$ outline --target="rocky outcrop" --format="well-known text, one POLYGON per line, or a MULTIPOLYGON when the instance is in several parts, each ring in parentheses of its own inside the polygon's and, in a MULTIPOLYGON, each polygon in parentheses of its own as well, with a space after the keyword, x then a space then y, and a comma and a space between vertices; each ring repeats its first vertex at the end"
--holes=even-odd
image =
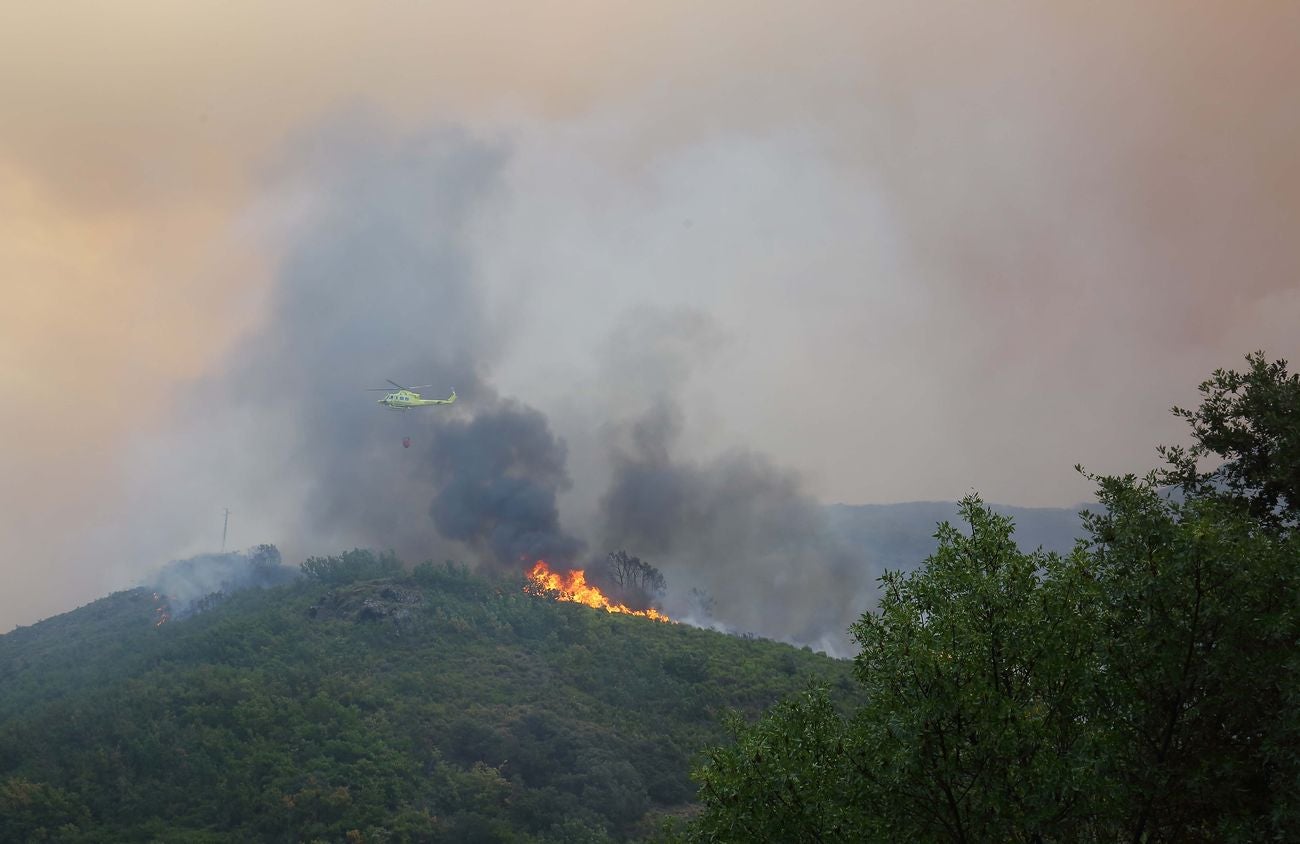
POLYGON ((392 623, 399 626, 414 619, 416 609, 424 602, 424 595, 419 589, 385 583, 364 583, 351 585, 332 590, 324 595, 308 609, 308 616, 318 620, 340 620, 358 623, 392 623))

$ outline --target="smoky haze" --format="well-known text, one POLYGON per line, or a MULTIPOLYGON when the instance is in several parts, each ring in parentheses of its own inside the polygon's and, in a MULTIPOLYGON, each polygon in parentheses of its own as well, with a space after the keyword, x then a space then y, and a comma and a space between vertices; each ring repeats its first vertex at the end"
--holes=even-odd
MULTIPOLYGON (((628 548, 668 575, 667 604, 687 610, 689 589, 703 590, 715 599, 710 624, 844 652, 844 629, 868 604, 874 575, 867 563, 832 538, 822 508, 801 486, 796 474, 758 453, 731 449, 702 463, 681 455, 680 391, 725 342, 714 318, 696 310, 640 308, 606 329, 600 375, 590 382, 603 413, 591 426, 601 432, 604 470, 581 477, 601 503, 596 517, 563 525, 558 500, 572 486, 567 447, 542 411, 498 394, 491 382, 499 348, 509 342, 489 315, 472 250, 475 238, 491 237, 492 208, 507 152, 490 142, 448 127, 398 140, 334 122, 321 127, 303 156, 281 174, 289 194, 298 183, 312 186, 284 233, 283 255, 262 324, 239 344, 223 372, 193 390, 205 403, 187 448, 168 442, 168 475, 200 439, 199 432, 250 416, 237 447, 264 458, 223 479, 232 486, 257 485, 270 501, 287 489, 300 491, 290 521, 264 526, 299 556, 354 546, 395 549, 409 562, 448 557, 495 571, 521 572, 541 558, 558 568, 577 567, 613 548, 628 548), (434 383, 425 393, 459 391, 456 405, 396 412, 375 406, 378 394, 362 388, 391 375, 410 383, 434 383)), ((147 485, 174 491, 177 481, 149 476, 147 485)))
POLYGON ((298 570, 283 565, 277 548, 264 545, 247 551, 206 554, 170 562, 148 577, 146 583, 156 592, 169 620, 180 619, 201 608, 205 600, 218 600, 242 590, 271 587, 289 582, 299 576, 298 570))
MULTIPOLYGON (((519 548, 574 548, 587 560, 643 526, 618 504, 661 475, 691 501, 728 500, 747 482, 819 550, 811 572, 844 568, 800 503, 946 501, 976 489, 994 503, 1068 507, 1092 494, 1070 466, 1123 472, 1149 467, 1155 445, 1185 435, 1166 408, 1196 402, 1195 383, 1254 349, 1295 360, 1300 319, 1299 10, 1288 4, 903 3, 791 2, 532 3, 507 20, 492 8, 459 0, 371 10, 290 1, 274 4, 9 4, 0 11, 0 285, 0 536, 5 544, 0 630, 131 584, 159 563, 218 548, 223 508, 230 507, 232 545, 275 542, 290 561, 360 545, 392 546, 408 558, 497 560, 519 548), (459 390, 458 406, 404 414, 380 412, 372 402, 385 377, 459 390), (494 412, 537 452, 460 465, 440 434, 488 443, 494 412), (484 501, 519 505, 505 529, 481 514, 484 501), (477 494, 481 506, 451 514, 452 488, 477 494)), ((737 503, 708 542, 661 536, 662 555, 629 546, 685 586, 705 558, 762 560, 766 539, 737 503)), ((779 574, 775 558, 746 582, 756 588, 779 574)), ((778 624, 792 638, 807 633, 794 617, 778 624)))
POLYGON ((850 546, 831 526, 826 509, 810 494, 798 473, 762 453, 730 445, 708 454, 685 446, 685 397, 697 372, 724 350, 730 341, 716 318, 692 309, 640 308, 615 325, 602 347, 599 383, 606 401, 601 430, 607 476, 593 522, 603 547, 632 549, 663 570, 668 580, 667 608, 671 614, 738 632, 754 633, 839 654, 850 653, 847 627, 874 602, 880 570, 866 554, 867 545, 850 546), (711 609, 701 614, 701 601, 711 609))
POLYGON ((256 455, 276 454, 273 474, 263 462, 249 468, 260 477, 229 480, 237 486, 252 480, 272 497, 285 489, 300 492, 291 524, 266 525, 272 531, 288 531, 291 548, 323 552, 354 546, 393 549, 408 560, 469 556, 474 563, 498 566, 539 554, 573 560, 582 544, 559 528, 556 495, 568 484, 564 444, 553 436, 542 413, 497 395, 486 379, 499 341, 478 289, 467 231, 496 187, 505 153, 493 144, 446 126, 396 140, 355 118, 328 123, 303 142, 311 154, 298 157, 277 176, 291 195, 300 184, 311 189, 287 231, 265 322, 240 344, 225 372, 197 392, 227 408, 203 413, 250 415, 256 421, 240 445, 256 455), (458 404, 396 412, 376 405, 386 379, 422 386, 427 397, 459 390, 458 404))
POLYGON ((439 425, 463 420, 466 406, 485 413, 500 403, 484 379, 499 343, 476 284, 467 230, 495 189, 506 153, 499 146, 445 125, 395 137, 372 113, 351 111, 300 134, 288 154, 265 164, 266 198, 242 222, 254 242, 278 255, 259 319, 211 372, 185 388, 161 426, 131 443, 127 490, 137 505, 125 521, 100 530, 105 543, 130 560, 197 554, 213 547, 202 513, 214 490, 233 490, 231 530, 241 541, 274 542, 290 561, 356 547, 392 548, 408 559, 460 557, 476 536, 438 531, 431 511, 439 485, 432 443, 439 425), (434 384, 423 393, 441 398, 456 388, 462 401, 452 406, 398 412, 377 405, 388 378, 409 385, 434 384))
POLYGON ((360 117, 331 123, 317 130, 275 176, 291 191, 301 186, 310 193, 304 215, 287 235, 263 325, 241 345, 219 391, 225 400, 262 418, 267 429, 284 433, 283 470, 302 493, 299 530, 350 545, 390 547, 408 554, 438 543, 428 512, 433 476, 417 469, 403 450, 391 447, 407 435, 420 443, 438 420, 428 411, 391 412, 375 404, 387 379, 413 385, 434 384, 426 393, 444 396, 454 388, 481 402, 480 374, 492 347, 491 327, 473 287, 473 260, 465 247, 465 228, 497 177, 504 154, 448 128, 398 139, 385 136, 360 117))
POLYGON ((754 633, 843 655, 850 653, 846 628, 871 605, 880 571, 871 565, 862 548, 852 549, 832 531, 825 509, 806 493, 795 474, 755 452, 733 450, 701 463, 676 459, 673 446, 680 433, 679 412, 665 401, 631 424, 631 446, 617 452, 610 486, 600 505, 607 546, 635 548, 664 569, 671 586, 669 610, 685 616, 698 611, 686 599, 688 590, 702 592, 712 609, 702 623, 714 621, 731 630, 754 633))

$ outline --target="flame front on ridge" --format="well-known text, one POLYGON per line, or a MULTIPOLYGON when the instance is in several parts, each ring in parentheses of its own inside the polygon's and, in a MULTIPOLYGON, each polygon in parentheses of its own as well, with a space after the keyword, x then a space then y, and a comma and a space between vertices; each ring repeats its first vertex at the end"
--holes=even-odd
POLYGON ((560 600, 576 602, 611 613, 621 613, 649 618, 661 622, 671 622, 670 618, 653 608, 645 610, 635 610, 623 604, 612 603, 598 588, 586 583, 584 570, 573 570, 564 574, 552 571, 546 562, 539 560, 529 572, 528 576, 531 582, 542 590, 557 592, 560 600))

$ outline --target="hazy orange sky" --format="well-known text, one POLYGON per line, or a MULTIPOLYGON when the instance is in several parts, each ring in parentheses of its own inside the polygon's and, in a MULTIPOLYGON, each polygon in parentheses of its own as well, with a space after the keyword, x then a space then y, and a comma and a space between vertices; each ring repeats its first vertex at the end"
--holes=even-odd
MULTIPOLYGON (((1168 406, 1194 401, 1197 382, 1259 347, 1274 357, 1297 357, 1300 319, 1300 8, 1274 3, 1097 3, 593 2, 348 4, 227 2, 11 3, 0 7, 0 538, 0 631, 120 588, 166 559, 210 547, 225 505, 237 511, 241 546, 263 540, 314 552, 295 526, 305 480, 286 469, 276 490, 262 474, 273 459, 274 400, 231 408, 229 392, 204 393, 249 338, 265 335, 289 257, 322 208, 347 204, 330 182, 334 148, 399 148, 430 131, 451 128, 500 156, 460 244, 484 315, 474 364, 495 390, 539 408, 568 443, 573 484, 562 506, 577 521, 598 505, 607 466, 598 436, 657 390, 671 390, 683 408, 683 460, 748 447, 797 472, 807 493, 830 503, 956 498, 973 488, 1002 503, 1065 506, 1091 494, 1069 467, 1079 461, 1099 471, 1141 470, 1183 432, 1168 406), (624 354, 617 338, 666 314, 682 316, 642 345, 689 362, 660 367, 624 354)), ((366 384, 342 383, 320 403, 367 401, 366 384)), ((358 266, 356 286, 383 272, 382 258, 358 266)))

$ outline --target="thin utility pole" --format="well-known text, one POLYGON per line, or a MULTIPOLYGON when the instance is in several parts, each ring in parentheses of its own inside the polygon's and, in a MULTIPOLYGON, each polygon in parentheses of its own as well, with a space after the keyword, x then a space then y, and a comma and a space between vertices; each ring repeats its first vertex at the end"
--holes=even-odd
POLYGON ((229 508, 224 509, 223 533, 221 551, 223 554, 226 546, 228 523, 230 512, 229 508))

